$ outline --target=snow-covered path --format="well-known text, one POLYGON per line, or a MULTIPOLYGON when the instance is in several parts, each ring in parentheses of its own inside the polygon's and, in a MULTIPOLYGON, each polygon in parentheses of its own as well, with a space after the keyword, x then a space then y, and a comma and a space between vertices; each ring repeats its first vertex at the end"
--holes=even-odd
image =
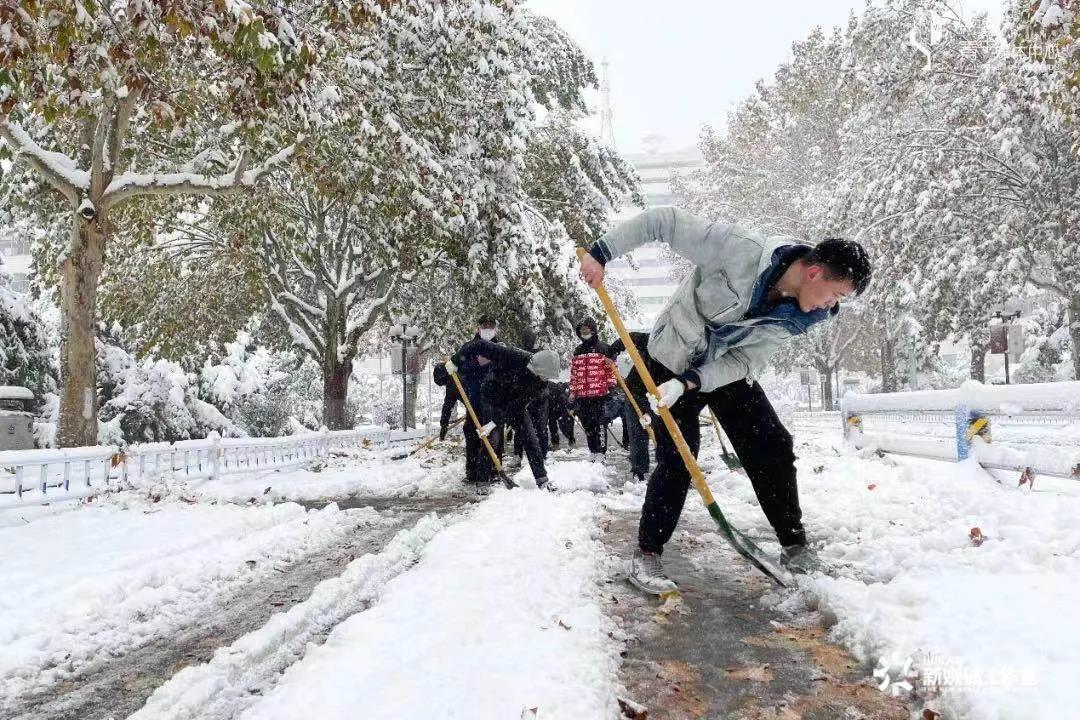
POLYGON ((470 518, 443 531, 427 547, 419 566, 389 583, 376 606, 347 620, 332 632, 326 643, 287 671, 278 687, 241 716, 247 720, 301 717, 308 714, 328 720, 358 717, 396 719, 429 717, 483 719, 517 718, 534 707, 543 718, 599 718, 610 716, 619 648, 608 636, 608 624, 595 598, 601 547, 592 536, 598 504, 585 493, 556 496, 537 491, 502 492, 476 508, 470 518))

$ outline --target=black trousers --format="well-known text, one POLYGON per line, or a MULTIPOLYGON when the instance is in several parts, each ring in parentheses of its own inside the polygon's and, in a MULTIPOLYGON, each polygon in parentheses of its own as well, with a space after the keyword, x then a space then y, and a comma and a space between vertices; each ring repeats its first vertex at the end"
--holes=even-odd
MULTIPOLYGON (((627 398, 623 403, 622 414, 623 434, 628 451, 631 472, 636 475, 643 475, 649 472, 649 437, 647 431, 641 424, 639 419, 630 402, 627 398)), ((638 396, 635 392, 634 400, 638 403, 638 407, 647 412, 649 407, 645 395, 638 396)))
POLYGON ((507 422, 514 430, 514 444, 522 443, 524 453, 528 460, 534 479, 547 478, 544 462, 546 450, 542 446, 537 436, 531 415, 527 408, 509 417, 507 422))
POLYGON ((606 399, 606 395, 595 398, 582 398, 577 401, 577 415, 585 431, 588 447, 591 453, 606 453, 606 444, 605 427, 601 424, 600 419, 606 399))
POLYGON ((453 410, 459 399, 456 388, 449 386, 446 389, 442 405, 440 419, 440 439, 445 439, 453 410))
POLYGON ((463 430, 465 441, 465 473, 467 482, 478 482, 481 456, 485 455, 486 451, 483 446, 471 418, 467 418, 463 425, 463 430))
POLYGON ((551 441, 549 446, 558 448, 560 442, 559 432, 561 431, 571 445, 575 443, 574 420, 570 415, 564 412, 562 414, 550 413, 548 418, 549 430, 551 441))
MULTIPOLYGON (((543 396, 529 402, 527 406, 527 413, 529 417, 532 433, 535 437, 542 457, 546 458, 549 450, 548 425, 549 402, 547 396, 543 396)), ((515 456, 521 457, 525 453, 524 435, 515 425, 513 443, 515 456)))
MULTIPOLYGON (((688 391, 670 410, 694 456, 698 454, 700 443, 699 413, 707 406, 713 410, 744 466, 761 507, 782 545, 806 544, 805 532, 801 521, 792 438, 781 422, 759 384, 740 380, 709 392, 688 391)), ((676 528, 691 483, 689 473, 662 421, 654 415, 653 426, 657 442, 656 455, 657 465, 649 479, 639 525, 639 546, 644 551, 661 553, 676 528)), ((657 385, 673 377, 671 372, 654 360, 646 358, 657 385)))

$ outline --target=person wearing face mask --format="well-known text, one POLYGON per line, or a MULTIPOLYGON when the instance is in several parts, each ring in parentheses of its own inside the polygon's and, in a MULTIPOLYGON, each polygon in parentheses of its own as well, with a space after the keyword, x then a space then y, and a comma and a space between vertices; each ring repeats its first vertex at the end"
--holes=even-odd
POLYGON ((595 321, 591 318, 583 318, 574 328, 581 342, 574 350, 571 365, 570 396, 585 432, 592 463, 603 462, 606 451, 606 439, 601 419, 607 396, 616 382, 611 372, 607 357, 608 345, 600 341, 595 321))
MULTIPOLYGON (((483 385, 491 370, 490 359, 479 353, 466 358, 456 367, 463 389, 482 423, 490 421, 492 414, 483 395, 483 385)), ((473 423, 468 421, 462 424, 466 448, 465 475, 465 483, 487 483, 491 481, 493 468, 473 423)), ((478 320, 478 327, 472 341, 481 340, 498 344, 497 325, 493 317, 484 313, 478 320)), ((495 450, 501 455, 501 448, 497 444, 501 438, 501 433, 496 432, 489 436, 495 450)))
POLYGON ((555 487, 548 482, 544 459, 528 409, 529 405, 545 392, 549 381, 556 379, 559 373, 559 359, 554 351, 542 349, 532 352, 475 338, 465 345, 447 362, 446 369, 451 372, 479 357, 486 357, 491 370, 484 380, 482 392, 489 413, 481 432, 489 438, 504 424, 511 426, 522 440, 532 473, 538 487, 554 491, 555 487))

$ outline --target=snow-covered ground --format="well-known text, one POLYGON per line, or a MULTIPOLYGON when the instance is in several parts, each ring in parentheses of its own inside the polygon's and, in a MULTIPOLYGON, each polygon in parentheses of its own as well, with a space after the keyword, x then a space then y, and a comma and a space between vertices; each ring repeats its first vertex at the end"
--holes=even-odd
MULTIPOLYGON (((822 544, 821 556, 845 565, 848 578, 814 577, 801 581, 799 589, 778 599, 782 610, 798 613, 809 607, 821 610, 834 625, 830 636, 875 669, 889 692, 896 681, 916 683, 934 709, 972 720, 1035 720, 1070 716, 1076 696, 1072 675, 1080 664, 1080 619, 1073 607, 1080 590, 1080 496, 1072 492, 1034 492, 1016 487, 1016 477, 1000 483, 972 462, 957 464, 854 452, 842 448, 838 432, 815 436, 796 432, 801 502, 809 537, 822 544)), ((777 550, 749 483, 742 475, 716 471, 709 480, 727 518, 777 550)), ((1037 488, 1068 482, 1039 479, 1037 488)))
MULTIPOLYGON (((358 450, 334 455, 315 466, 320 469, 301 468, 282 473, 273 472, 222 478, 217 481, 198 481, 190 485, 190 494, 203 500, 258 503, 350 497, 379 497, 443 496, 460 491, 464 470, 462 461, 428 467, 429 453, 419 453, 415 456, 396 459, 405 450, 371 451, 358 450)), ((172 484, 173 493, 188 490, 182 485, 172 484)))
MULTIPOLYGON (((302 602, 158 688, 138 719, 348 717, 427 719, 521 717, 610 718, 618 682, 618 646, 596 589, 611 571, 595 533, 606 504, 638 508, 644 487, 628 484, 618 496, 618 477, 565 451, 554 454, 548 472, 564 494, 501 489, 463 515, 423 518, 380 550, 356 559, 302 602)), ((1080 665, 1080 617, 1070 608, 1080 591, 1080 495, 1040 479, 1034 493, 1005 474, 1000 482, 976 466, 876 455, 844 449, 837 430, 796 430, 800 491, 807 530, 825 558, 842 566, 841 577, 806 577, 796 589, 767 595, 761 602, 797 619, 817 609, 831 626, 831 637, 851 650, 889 691, 909 680, 933 709, 971 720, 1034 720, 1068 717, 1074 697, 1072 671, 1080 665)), ((19 551, 0 554, 0 644, 0 692, 5 697, 46 686, 108 656, 169 633, 278 564, 339 540, 359 523, 379 524, 383 517, 371 510, 305 512, 296 504, 263 505, 268 500, 334 497, 440 497, 460 491, 461 464, 362 454, 334 459, 324 468, 185 487, 163 484, 161 501, 152 502, 153 488, 0 529, 0 544, 19 551)), ((746 477, 724 470, 714 446, 706 446, 702 458, 715 494, 728 519, 773 551, 778 549, 746 477)), ((687 513, 705 513, 697 498, 688 499, 687 513)))
MULTIPOLYGON (((463 520, 447 527, 433 518, 400 535, 383 553, 354 560, 340 578, 324 581, 306 601, 220 652, 206 665, 187 669, 158 690, 134 720, 231 717, 247 704, 243 718, 446 718, 610 718, 614 700, 619 645, 608 635, 614 629, 601 610, 597 585, 601 580, 602 545, 594 537, 598 504, 592 491, 558 495, 532 490, 498 491, 463 520), (302 660, 288 668, 274 688, 277 675, 310 637, 311 618, 332 618, 362 597, 376 604, 337 625, 322 646, 308 648, 302 660), (386 582, 390 570, 420 555, 417 567, 386 582)), ((550 464, 550 478, 564 485, 593 489, 604 484, 601 468, 587 463, 563 462, 550 464)))
POLYGON ((106 502, 42 518, 25 525, 0 529, 0 576, 3 588, 0 602, 0 698, 9 699, 26 692, 37 690, 116 654, 164 636, 189 623, 242 587, 274 572, 275 566, 336 543, 360 524, 382 521, 372 510, 339 511, 334 505, 311 513, 294 504, 249 508, 232 505, 189 504, 175 499, 154 503, 138 497, 118 496, 106 502))

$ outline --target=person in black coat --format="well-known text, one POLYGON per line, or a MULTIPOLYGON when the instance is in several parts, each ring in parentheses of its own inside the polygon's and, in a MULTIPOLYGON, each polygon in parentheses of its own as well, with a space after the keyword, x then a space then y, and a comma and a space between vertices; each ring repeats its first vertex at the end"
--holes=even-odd
MULTIPOLYGON (((528 403, 527 408, 533 430, 536 434, 542 456, 546 459, 549 449, 549 443, 547 430, 549 409, 549 389, 550 383, 545 383, 544 389, 528 403)), ((522 333, 522 349, 531 353, 535 353, 542 349, 539 344, 538 334, 535 330, 529 329, 522 333)), ((519 467, 524 453, 525 440, 520 432, 514 431, 513 448, 517 466, 519 467)))
MULTIPOLYGON (((632 476, 637 481, 643 481, 649 470, 649 436, 636 414, 629 400, 624 398, 622 412, 624 439, 628 450, 632 476)), ((648 413, 647 390, 633 365, 623 377, 628 389, 642 411, 648 413)), ((625 346, 621 337, 609 346, 607 356, 614 362, 620 354, 625 352, 625 346)), ((630 336, 639 351, 647 346, 649 334, 642 332, 631 332, 630 336)))
POLYGON ((549 382, 548 387, 548 426, 551 440, 550 449, 559 449, 560 441, 560 430, 567 439, 570 447, 574 447, 576 442, 574 430, 574 419, 570 414, 571 406, 569 395, 569 384, 564 382, 549 382))
POLYGON ((450 419, 456 405, 461 399, 456 386, 451 380, 444 364, 437 364, 433 370, 433 380, 436 385, 445 388, 444 397, 441 410, 439 439, 444 441, 448 433, 450 419))
MULTIPOLYGON (((548 381, 559 375, 558 356, 552 350, 541 350, 533 354, 517 348, 477 339, 466 344, 448 361, 447 370, 453 372, 460 366, 484 357, 488 360, 491 369, 483 384, 481 392, 485 400, 486 417, 480 417, 484 425, 481 431, 490 438, 492 433, 497 433, 500 424, 509 423, 522 438, 525 445, 524 449, 537 485, 543 487, 548 484, 544 461, 527 408, 528 404, 546 389, 548 381)), ((491 465, 486 453, 481 459, 481 464, 491 465)))
MULTIPOLYGON (((456 365, 460 381, 467 397, 482 422, 486 422, 489 415, 483 393, 483 385, 491 370, 489 359, 483 356, 474 356, 456 365)), ((465 469, 465 483, 486 483, 490 481, 491 467, 479 436, 472 422, 467 421, 462 425, 466 448, 465 469)), ((493 343, 499 343, 497 335, 497 326, 493 317, 485 314, 478 319, 478 329, 471 342, 482 340, 493 343)), ((450 386, 454 385, 451 379, 450 386)))

